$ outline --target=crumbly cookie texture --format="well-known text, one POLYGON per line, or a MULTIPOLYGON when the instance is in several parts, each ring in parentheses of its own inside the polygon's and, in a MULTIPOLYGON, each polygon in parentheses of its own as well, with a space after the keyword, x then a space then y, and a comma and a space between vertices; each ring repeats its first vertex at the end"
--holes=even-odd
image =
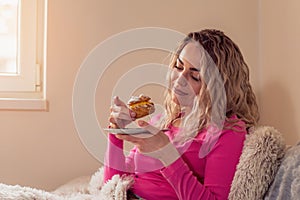
POLYGON ((150 101, 151 99, 151 98, 145 95, 141 94, 140 96, 132 96, 128 102, 128 105, 130 109, 136 113, 136 117, 134 118, 140 118, 150 114, 154 112, 155 110, 154 103, 150 101))

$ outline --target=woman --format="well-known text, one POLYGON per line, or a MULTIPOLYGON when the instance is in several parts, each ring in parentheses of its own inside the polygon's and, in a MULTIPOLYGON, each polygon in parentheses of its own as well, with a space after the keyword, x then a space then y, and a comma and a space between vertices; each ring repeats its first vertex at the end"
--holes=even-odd
MULTIPOLYGON (((114 135, 109 133, 109 142, 105 166, 104 181, 109 180, 114 174, 133 174, 135 182, 129 191, 144 199, 227 199, 233 178, 241 153, 247 130, 258 122, 259 115, 255 96, 249 82, 249 70, 237 45, 221 31, 215 30, 201 30, 203 31, 190 33, 182 42, 173 56, 170 65, 170 72, 167 77, 169 85, 166 95, 165 104, 166 113, 159 118, 154 119, 149 123, 139 120, 138 125, 153 133, 152 137, 142 137, 120 134, 114 135), (127 157, 123 155, 123 140, 132 142, 135 146, 127 157), (169 131, 160 131, 166 127, 169 131)), ((116 97, 112 106, 109 120, 112 128, 123 128, 135 119, 135 114, 129 110, 125 103, 116 97)))

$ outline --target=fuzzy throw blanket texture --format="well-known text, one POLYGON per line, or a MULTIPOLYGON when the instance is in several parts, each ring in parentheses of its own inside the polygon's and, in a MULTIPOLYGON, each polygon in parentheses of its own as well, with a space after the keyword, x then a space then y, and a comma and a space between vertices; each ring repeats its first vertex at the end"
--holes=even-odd
POLYGON ((18 185, 12 186, 13 185, 0 184, 0 200, 123 200, 127 199, 127 191, 133 183, 133 179, 131 176, 127 176, 121 177, 118 175, 113 176, 112 179, 103 185, 103 166, 91 177, 87 177, 89 178, 83 181, 82 178, 76 179, 60 187, 56 190, 52 192, 49 192, 28 187, 23 187, 18 185))
POLYGON ((244 144, 243 151, 238 164, 232 184, 229 196, 229 200, 260 200, 264 199, 264 195, 268 190, 272 182, 281 163, 283 157, 285 153, 286 146, 282 136, 275 128, 266 126, 261 126, 250 130, 247 136, 244 144))
POLYGON ((293 200, 299 200, 300 198, 300 143, 298 143, 298 144, 288 149, 280 166, 274 181, 271 186, 266 196, 265 200, 280 200, 284 199, 293 200))

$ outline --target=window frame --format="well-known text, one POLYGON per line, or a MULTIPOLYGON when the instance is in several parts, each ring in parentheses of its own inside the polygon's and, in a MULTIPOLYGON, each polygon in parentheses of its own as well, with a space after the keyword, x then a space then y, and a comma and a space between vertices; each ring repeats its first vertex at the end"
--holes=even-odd
POLYGON ((5 74, 0 74, 0 109, 25 109, 34 110, 35 108, 39 110, 47 110, 46 93, 45 88, 46 78, 45 74, 46 68, 47 20, 47 16, 48 0, 19 0, 19 15, 18 17, 20 30, 18 30, 18 50, 17 61, 18 73, 14 74, 9 73, 5 74))

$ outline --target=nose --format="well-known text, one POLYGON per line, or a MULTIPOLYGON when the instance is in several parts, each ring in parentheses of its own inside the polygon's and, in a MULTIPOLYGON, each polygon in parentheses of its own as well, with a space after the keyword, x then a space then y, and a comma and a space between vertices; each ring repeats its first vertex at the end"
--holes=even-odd
POLYGON ((177 79, 177 83, 181 86, 185 87, 187 84, 187 80, 184 72, 183 72, 181 73, 180 73, 177 79))

